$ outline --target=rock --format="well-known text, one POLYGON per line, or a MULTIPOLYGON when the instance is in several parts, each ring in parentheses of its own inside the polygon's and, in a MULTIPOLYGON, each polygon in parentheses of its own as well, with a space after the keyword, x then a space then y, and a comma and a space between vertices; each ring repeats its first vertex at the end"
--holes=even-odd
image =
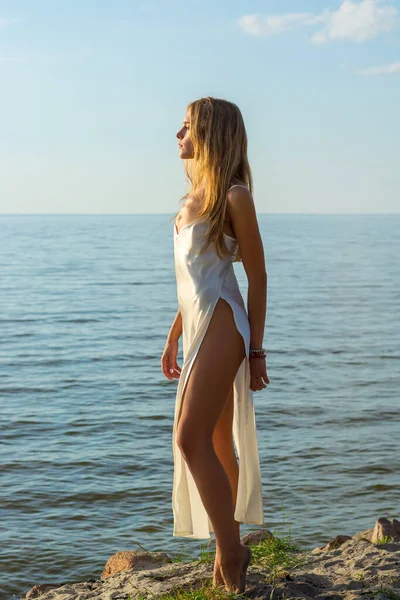
MULTIPOLYGON (((304 561, 290 570, 292 582, 291 591, 304 598, 312 598, 320 600, 339 598, 345 600, 367 598, 387 599, 395 597, 394 592, 400 593, 400 543, 382 546, 373 544, 369 541, 364 539, 356 540, 352 537, 346 536, 336 536, 340 540, 348 538, 338 546, 333 547, 331 552, 324 551, 329 545, 315 549, 304 557, 304 561), (303 597, 298 592, 300 584, 314 585, 314 590, 303 588, 303 597), (382 590, 382 596, 373 595, 382 590)), ((289 597, 287 588, 280 585, 278 589, 289 597)))
POLYGON ((328 552, 336 549, 348 540, 353 539, 355 539, 350 536, 342 535, 337 535, 329 541, 326 545, 317 547, 312 550, 311 551, 312 554, 317 554, 323 552, 328 552))
POLYGON ((371 538, 371 542, 375 544, 385 536, 390 536, 396 542, 400 542, 400 523, 397 519, 390 520, 384 517, 377 519, 371 538))
POLYGON ((375 544, 385 536, 390 536, 394 542, 400 542, 400 522, 396 519, 390 520, 386 518, 380 518, 376 520, 374 528, 361 531, 352 536, 338 535, 330 540, 327 545, 317 547, 310 552, 315 554, 322 551, 326 552, 335 549, 350 539, 357 541, 364 540, 375 544))
POLYGON ((274 537, 272 533, 267 529, 261 529, 250 533, 246 535, 241 538, 241 543, 244 545, 256 545, 262 540, 270 539, 274 537))
POLYGON ((329 541, 327 545, 322 548, 323 551, 329 551, 335 549, 339 546, 346 542, 348 540, 352 539, 351 536, 343 535, 337 535, 329 541))
POLYGON ((154 569, 172 561, 165 552, 123 551, 119 551, 108 559, 101 576, 102 579, 112 576, 121 571, 133 570, 137 571, 154 569))
POLYGON ((352 539, 357 541, 360 540, 370 541, 371 543, 372 532, 373 534, 373 528, 371 529, 364 530, 362 531, 357 533, 352 536, 352 539))
MULTIPOLYGON (((53 593, 53 589, 54 591, 72 584, 70 583, 63 582, 59 583, 36 584, 27 592, 23 598, 23 600, 32 600, 39 597, 43 599, 48 592, 53 593)), ((95 582, 98 580, 92 579, 85 582, 85 586, 86 586, 90 589, 93 582, 95 582)), ((56 595, 53 597, 58 598, 64 597, 56 592, 54 592, 56 595)), ((72 586, 80 585, 74 582, 73 581, 72 586)))
MULTIPOLYGON (((246 596, 258 600, 272 597, 277 600, 284 598, 292 600, 389 600, 400 596, 400 542, 385 544, 372 543, 364 536, 371 534, 376 529, 363 531, 354 536, 336 535, 325 545, 306 552, 295 551, 271 555, 269 550, 263 553, 261 546, 255 553, 247 571, 246 586, 246 596)), ((174 562, 163 552, 137 552, 121 551, 110 557, 105 566, 101 579, 57 585, 49 584, 32 588, 24 598, 28 599, 40 597, 40 600, 126 600, 140 597, 154 600, 166 594, 175 594, 179 591, 192 591, 211 586, 213 571, 213 560, 194 560, 190 562, 174 562)), ((242 537, 242 543, 256 545, 259 540, 277 538, 267 529, 257 531, 242 537)), ((389 523, 391 532, 400 526, 397 520, 377 519, 375 528, 379 526, 379 535, 387 535, 389 523)), ((208 591, 206 597, 212 598, 212 592, 208 591)))
POLYGON ((25 596, 25 600, 32 600, 49 591, 56 588, 60 587, 65 584, 63 583, 51 583, 47 584, 41 584, 35 585, 27 592, 25 596))

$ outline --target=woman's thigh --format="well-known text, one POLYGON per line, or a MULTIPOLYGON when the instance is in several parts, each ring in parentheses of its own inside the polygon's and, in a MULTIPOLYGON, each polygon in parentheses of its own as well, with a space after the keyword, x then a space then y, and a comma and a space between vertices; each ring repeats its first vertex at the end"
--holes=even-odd
POLYGON ((233 427, 234 405, 234 393, 233 384, 232 384, 222 412, 218 420, 213 433, 213 443, 217 454, 230 451, 233 447, 233 427))
POLYGON ((236 373, 245 356, 244 340, 236 327, 231 307, 224 299, 219 298, 215 308, 206 333, 201 344, 189 375, 181 402, 180 413, 178 417, 177 442, 181 448, 190 447, 197 441, 207 438, 211 439, 219 419, 223 415, 236 373))

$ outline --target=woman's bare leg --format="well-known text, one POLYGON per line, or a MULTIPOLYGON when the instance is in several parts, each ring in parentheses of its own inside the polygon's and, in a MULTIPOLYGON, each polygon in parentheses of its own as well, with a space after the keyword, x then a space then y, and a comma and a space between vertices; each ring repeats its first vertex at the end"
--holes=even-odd
POLYGON ((239 586, 241 568, 247 554, 246 550, 240 543, 235 526, 233 494, 229 478, 216 453, 213 443, 213 433, 221 415, 238 369, 245 355, 243 338, 236 328, 231 307, 220 297, 195 360, 184 391, 177 428, 177 443, 196 483, 202 501, 212 523, 220 556, 221 571, 227 584, 231 582, 233 586, 239 586))
MULTIPOLYGON (((231 486, 234 506, 236 506, 238 487, 239 468, 234 448, 233 435, 234 395, 233 385, 222 413, 217 423, 213 436, 213 443, 216 453, 228 476, 231 486)), ((219 567, 220 557, 220 552, 217 544, 214 566, 213 584, 217 586, 224 585, 224 581, 219 567)), ((240 522, 234 521, 237 538, 240 542, 240 522)))
MULTIPOLYGON (((233 434, 234 394, 233 386, 232 386, 222 413, 215 428, 213 436, 213 443, 216 453, 228 476, 232 491, 234 508, 236 505, 238 489, 239 469, 234 447, 233 434)), ((240 541, 240 522, 235 520, 234 523, 238 540, 240 541)))

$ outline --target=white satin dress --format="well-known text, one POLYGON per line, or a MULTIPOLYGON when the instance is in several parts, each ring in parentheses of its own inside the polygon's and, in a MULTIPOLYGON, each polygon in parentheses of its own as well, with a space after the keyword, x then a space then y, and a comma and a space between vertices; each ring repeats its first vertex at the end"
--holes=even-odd
MULTIPOLYGON (((196 538, 211 538, 212 524, 204 507, 195 482, 176 442, 177 421, 183 392, 201 343, 205 335, 217 302, 220 297, 227 301, 233 310, 234 320, 238 330, 244 339, 246 354, 237 372, 234 382, 233 438, 239 465, 238 493, 234 516, 235 520, 247 524, 263 524, 262 485, 259 458, 253 393, 250 387, 249 349, 250 343, 250 327, 247 313, 233 267, 233 257, 219 258, 212 243, 204 253, 196 254, 205 241, 206 222, 198 220, 181 227, 179 234, 174 221, 174 258, 178 303, 182 317, 183 361, 177 389, 172 440, 174 463, 174 471, 172 495, 172 505, 174 520, 173 536, 196 538)), ((224 233, 227 246, 232 250, 237 244, 236 239, 224 233)))

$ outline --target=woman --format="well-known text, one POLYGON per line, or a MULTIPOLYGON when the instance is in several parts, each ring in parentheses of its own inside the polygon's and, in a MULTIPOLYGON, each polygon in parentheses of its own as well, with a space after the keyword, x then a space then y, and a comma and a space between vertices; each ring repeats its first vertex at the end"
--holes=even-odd
POLYGON ((174 536, 206 538, 214 531, 216 540, 213 586, 225 586, 226 591, 244 592, 247 567, 251 559, 251 549, 240 542, 240 522, 263 524, 262 491, 254 408, 252 392, 265 388, 268 383, 265 355, 262 345, 266 314, 267 280, 263 249, 252 196, 252 176, 247 157, 247 137, 241 112, 234 103, 207 96, 189 104, 182 127, 176 135, 191 188, 174 222, 174 254, 179 309, 169 332, 161 361, 162 371, 169 380, 178 379, 173 436, 174 468, 173 498, 174 536), (241 296, 232 263, 242 259, 248 280, 248 314, 241 296), (178 339, 183 334, 183 367, 177 365, 178 339), (239 459, 239 467, 236 459, 235 446, 239 459))

